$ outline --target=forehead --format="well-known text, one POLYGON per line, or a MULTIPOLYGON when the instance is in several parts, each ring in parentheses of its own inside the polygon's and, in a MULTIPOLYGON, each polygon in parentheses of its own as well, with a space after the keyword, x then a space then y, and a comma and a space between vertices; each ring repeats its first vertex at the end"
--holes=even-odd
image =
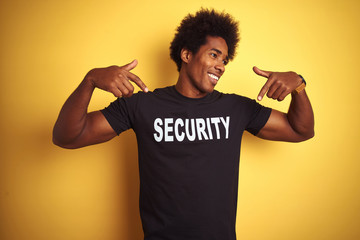
POLYGON ((222 54, 226 56, 228 55, 228 47, 225 40, 221 37, 207 36, 207 40, 205 44, 200 47, 200 49, 205 51, 208 50, 217 49, 215 50, 221 51, 222 54))

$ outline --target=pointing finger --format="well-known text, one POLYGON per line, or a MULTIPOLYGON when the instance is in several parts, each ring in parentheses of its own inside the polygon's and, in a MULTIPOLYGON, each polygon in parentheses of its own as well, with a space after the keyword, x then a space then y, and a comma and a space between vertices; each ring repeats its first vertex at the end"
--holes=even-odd
POLYGON ((266 85, 264 85, 260 91, 257 98, 260 102, 262 100, 266 92, 268 91, 269 87, 266 85))
POLYGON ((129 72, 128 76, 129 80, 130 80, 140 87, 144 92, 148 92, 148 88, 147 87, 143 82, 138 76, 134 74, 129 72))
POLYGON ((268 92, 274 80, 273 78, 269 78, 264 85, 260 91, 258 97, 256 98, 260 101, 261 101, 266 93, 267 92, 268 92))

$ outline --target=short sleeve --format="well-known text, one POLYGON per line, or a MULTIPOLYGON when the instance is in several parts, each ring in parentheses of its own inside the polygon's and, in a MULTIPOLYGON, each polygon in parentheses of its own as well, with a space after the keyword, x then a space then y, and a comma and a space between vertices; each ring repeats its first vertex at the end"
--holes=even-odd
POLYGON ((246 128, 247 131, 254 135, 257 135, 260 130, 264 127, 268 120, 270 116, 272 109, 261 105, 254 100, 251 100, 250 105, 251 113, 250 120, 247 125, 246 128))
POLYGON ((101 111, 109 123, 110 125, 118 135, 122 132, 127 130, 132 127, 131 126, 131 121, 130 121, 128 105, 125 99, 123 98, 119 98, 113 102, 107 107, 102 110, 101 111))

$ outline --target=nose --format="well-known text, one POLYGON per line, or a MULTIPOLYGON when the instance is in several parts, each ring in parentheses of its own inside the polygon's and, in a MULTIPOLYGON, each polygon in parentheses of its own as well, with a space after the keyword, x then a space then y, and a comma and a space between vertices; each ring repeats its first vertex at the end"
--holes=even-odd
POLYGON ((225 63, 224 65, 223 61, 218 62, 215 66, 215 68, 218 72, 219 70, 219 73, 223 74, 225 70, 225 63))

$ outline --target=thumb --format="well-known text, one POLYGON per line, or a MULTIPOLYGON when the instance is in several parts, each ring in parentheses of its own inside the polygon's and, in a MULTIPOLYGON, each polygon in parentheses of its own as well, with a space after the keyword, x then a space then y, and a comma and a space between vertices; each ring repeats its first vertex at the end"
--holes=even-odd
POLYGON ((255 66, 254 65, 253 70, 257 75, 264 77, 269 78, 269 77, 272 72, 271 71, 267 71, 259 69, 259 68, 255 66))
POLYGON ((137 66, 138 62, 136 59, 131 62, 127 64, 122 67, 123 68, 127 71, 129 71, 133 69, 137 66))

